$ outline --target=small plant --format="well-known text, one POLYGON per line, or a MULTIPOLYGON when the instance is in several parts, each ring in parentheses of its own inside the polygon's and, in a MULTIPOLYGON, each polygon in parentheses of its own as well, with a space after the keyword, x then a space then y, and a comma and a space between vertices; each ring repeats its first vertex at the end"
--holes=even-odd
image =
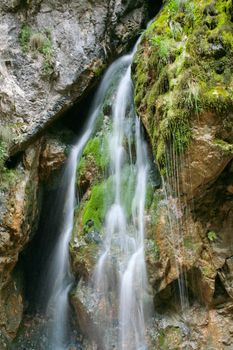
POLYGON ((207 235, 209 240, 212 242, 216 241, 217 237, 216 233, 213 231, 209 231, 207 235))
POLYGON ((53 71, 53 51, 52 47, 51 34, 49 30, 44 28, 43 32, 33 32, 30 26, 26 24, 23 24, 20 33, 20 42, 23 52, 28 52, 30 48, 33 52, 38 52, 42 54, 44 58, 43 65, 43 71, 44 75, 50 75, 53 71))
POLYGON ((53 54, 52 43, 50 37, 47 37, 42 46, 42 47, 40 51, 43 55, 44 56, 43 71, 46 75, 50 75, 53 71, 54 70, 53 63, 53 54))
POLYGON ((20 40, 20 42, 23 52, 27 52, 29 48, 29 46, 30 38, 32 34, 32 30, 30 26, 26 24, 23 24, 21 28, 19 36, 20 40))
POLYGON ((177 0, 170 0, 169 4, 168 5, 168 9, 169 13, 171 16, 176 14, 178 12, 179 8, 179 2, 181 1, 177 0))
POLYGON ((195 7, 194 3, 190 2, 186 2, 185 5, 185 13, 187 21, 190 27, 192 27, 194 23, 195 19, 195 7))
POLYGON ((200 91, 198 84, 192 81, 193 82, 188 82, 188 86, 189 86, 188 90, 187 101, 187 108, 194 111, 197 115, 198 114, 200 113, 200 91))
POLYGON ((182 28, 179 22, 177 22, 172 20, 169 22, 169 26, 174 39, 178 41, 181 40, 182 36, 182 28))
POLYGON ((157 50, 156 54, 158 57, 158 62, 160 66, 164 66, 164 65, 168 64, 169 60, 169 51, 170 45, 169 40, 164 40, 162 37, 158 36, 151 39, 152 41, 153 47, 154 45, 157 50))
POLYGON ((1 171, 4 166, 4 162, 6 158, 7 152, 7 146, 5 142, 4 141, 0 141, 0 170, 1 168, 1 171))
POLYGON ((47 39, 45 35, 43 33, 37 32, 39 33, 34 33, 30 38, 30 47, 32 50, 42 52, 43 47, 47 39))

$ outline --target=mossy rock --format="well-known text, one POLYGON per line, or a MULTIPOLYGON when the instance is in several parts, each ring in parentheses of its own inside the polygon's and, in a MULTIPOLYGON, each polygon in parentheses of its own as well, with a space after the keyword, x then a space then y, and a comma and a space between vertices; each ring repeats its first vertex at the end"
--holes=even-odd
POLYGON ((145 32, 134 59, 132 69, 135 86, 135 103, 138 113, 141 117, 151 139, 154 154, 160 166, 161 174, 167 174, 167 154, 173 150, 178 155, 185 152, 192 138, 192 126, 198 119, 198 115, 210 111, 220 115, 233 111, 233 81, 232 77, 233 67, 232 59, 233 47, 232 1, 210 0, 192 0, 188 1, 168 0, 158 15, 145 32))
POLYGON ((158 337, 158 341, 157 345, 159 350, 178 350, 182 341, 182 333, 179 327, 168 327, 164 329, 160 329, 158 337))

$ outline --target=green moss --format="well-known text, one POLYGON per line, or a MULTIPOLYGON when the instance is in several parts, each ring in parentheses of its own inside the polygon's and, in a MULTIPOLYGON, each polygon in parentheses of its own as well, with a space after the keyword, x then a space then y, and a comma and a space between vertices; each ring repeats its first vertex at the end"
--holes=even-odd
POLYGON ((151 140, 154 154, 160 166, 161 173, 166 174, 165 158, 172 144, 178 153, 185 153, 192 136, 192 125, 199 114, 206 112, 225 113, 233 109, 233 82, 232 78, 233 68, 232 62, 233 48, 233 35, 231 18, 232 2, 228 0, 224 1, 202 0, 178 1, 172 0, 166 2, 156 19, 146 30, 134 60, 133 69, 133 76, 135 83, 135 104, 145 124, 151 140))
POLYGON ((178 327, 169 326, 164 329, 160 329, 159 331, 158 338, 158 345, 157 343, 158 350, 178 350, 182 341, 182 336, 181 329, 178 327))
POLYGON ((77 183, 80 187, 79 179, 85 178, 85 174, 89 171, 95 172, 96 177, 94 182, 99 181, 101 176, 106 170, 109 164, 109 160, 108 141, 107 136, 96 136, 90 139, 84 149, 82 157, 78 165, 77 170, 77 183))
POLYGON ((158 36, 151 39, 152 45, 154 46, 157 53, 155 57, 159 60, 158 61, 157 64, 159 69, 168 64, 169 60, 170 46, 170 40, 168 39, 165 40, 162 36, 158 36))
POLYGON ((191 250, 193 250, 193 238, 189 236, 190 237, 185 237, 183 241, 184 245, 185 248, 191 250))
POLYGON ((217 237, 216 233, 213 231, 209 231, 207 235, 209 240, 209 241, 213 242, 216 241, 217 237))
POLYGON ((223 140, 217 139, 214 142, 214 144, 221 148, 221 150, 225 153, 233 153, 233 144, 227 142, 223 140))
POLYGON ((202 98, 202 103, 205 109, 221 114, 222 112, 226 112, 233 109, 233 94, 231 89, 227 89, 223 86, 224 87, 218 86, 213 87, 215 88, 209 89, 209 91, 203 91, 202 98))
POLYGON ((155 152, 157 161, 159 165, 160 169, 160 172, 162 176, 166 175, 166 164, 165 155, 166 151, 165 140, 162 138, 160 138, 158 145, 154 145, 155 152))
POLYGON ((159 345, 159 349, 163 350, 167 350, 166 343, 165 345, 166 341, 165 342, 166 338, 166 335, 164 330, 162 330, 164 329, 160 330, 158 339, 159 345))
POLYGON ((214 272, 211 266, 210 265, 206 265, 201 267, 201 271, 203 275, 209 278, 213 277, 213 272, 214 272))
POLYGON ((150 261, 157 261, 159 258, 159 251, 158 247, 155 242, 154 239, 145 239, 145 253, 147 257, 150 261))
POLYGON ((93 137, 95 138, 90 139, 85 148, 83 154, 84 157, 91 154, 94 158, 97 166, 98 166, 102 169, 106 168, 109 162, 108 145, 108 141, 106 137, 102 138, 98 137, 93 137))
POLYGON ((32 30, 30 26, 29 25, 24 23, 21 28, 19 36, 20 42, 20 44, 22 48, 23 52, 27 52, 29 50, 29 46, 30 38, 32 34, 32 30))
MULTIPOLYGON (((84 205, 81 213, 82 221, 82 225, 84 226, 88 220, 92 220, 96 229, 101 230, 107 210, 111 205, 114 201, 114 188, 115 184, 114 179, 111 175, 110 177, 95 185, 91 189, 91 193, 89 198, 84 205)), ((127 219, 131 216, 132 209, 131 204, 134 196, 136 180, 135 173, 130 166, 126 166, 122 169, 121 188, 121 193, 120 193, 122 205, 124 209, 127 219)))
POLYGON ((98 77, 102 75, 104 70, 106 67, 106 66, 101 60, 97 60, 94 64, 92 68, 92 71, 96 77, 98 77))
POLYGON ((171 137, 176 150, 181 153, 182 152, 186 149, 190 141, 191 137, 191 130, 189 124, 188 126, 188 121, 176 118, 178 119, 172 124, 171 129, 172 136, 171 137))
POLYGON ((107 180, 97 185, 93 186, 92 190, 91 188, 91 193, 90 198, 85 205, 82 212, 82 224, 85 225, 88 220, 92 220, 94 223, 94 225, 97 230, 101 230, 106 212, 107 208, 107 202, 113 200, 112 181, 107 180), (109 200, 105 196, 106 193, 108 193, 109 200))

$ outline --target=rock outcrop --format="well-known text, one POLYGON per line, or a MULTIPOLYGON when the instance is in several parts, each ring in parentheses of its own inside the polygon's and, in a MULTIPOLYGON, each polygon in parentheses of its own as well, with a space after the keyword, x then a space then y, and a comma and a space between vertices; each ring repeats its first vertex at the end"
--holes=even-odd
POLYGON ((153 346, 169 349, 231 349, 233 342, 230 322, 233 303, 232 296, 232 235, 233 209, 232 184, 233 134, 233 117, 232 42, 232 1, 198 1, 180 2, 171 0, 167 2, 155 20, 146 31, 134 60, 133 73, 135 84, 135 103, 139 114, 147 130, 152 145, 154 156, 159 166, 163 179, 164 187, 156 194, 150 216, 149 235, 156 243, 156 249, 149 250, 147 254, 149 277, 154 290, 156 308, 161 315, 161 321, 157 325, 157 343, 153 346), (167 316, 169 320, 168 325, 164 321, 167 316), (201 327, 198 319, 203 319, 201 327), (178 340, 174 346, 174 338, 178 340))
POLYGON ((22 280, 17 271, 12 272, 18 260, 19 253, 20 253, 28 240, 31 233, 36 224, 36 220, 38 215, 38 184, 39 178, 38 173, 38 169, 40 150, 40 142, 38 141, 35 145, 30 147, 26 152, 22 162, 14 169, 5 171, 4 179, 1 179, 1 191, 0 195, 1 203, 0 215, 1 219, 0 236, 0 274, 1 278, 0 289, 0 346, 2 349, 7 348, 8 341, 12 340, 16 334, 19 325, 21 320, 23 310, 22 287, 22 280))
POLYGON ((8 348, 8 344, 14 339, 21 321, 24 307, 23 292, 23 279, 22 272, 19 268, 15 267, 19 259, 19 255, 25 247, 27 243, 33 236, 36 230, 37 226, 40 208, 39 191, 39 185, 40 181, 45 181, 49 175, 63 164, 66 158, 65 153, 65 146, 54 136, 46 135, 28 148, 23 155, 19 156, 19 159, 12 159, 8 169, 1 164, 0 190, 0 216, 1 220, 0 231, 0 317, 0 349, 8 348))
POLYGON ((5 348, 16 334, 23 313, 22 280, 20 274, 15 267, 20 253, 32 236, 37 224, 39 208, 38 194, 39 182, 48 181, 50 174, 64 163, 66 156, 64 143, 50 135, 43 136, 46 128, 66 110, 85 95, 99 78, 105 68, 110 61, 131 45, 131 41, 138 33, 147 16, 146 5, 143 0, 131 1, 112 0, 98 1, 66 1, 34 0, 30 1, 18 0, 9 2, 4 0, 0 5, 0 58, 0 193, 0 304, 0 348, 5 348))
POLYGON ((0 53, 1 59, 0 66, 1 80, 0 97, 1 105, 0 118, 2 127, 11 128, 11 154, 24 149, 32 140, 39 133, 65 110, 84 95, 112 58, 123 51, 137 34, 146 16, 146 4, 143 0, 131 1, 112 0, 98 1, 65 1, 65 2, 45 0, 40 1, 36 0, 28 1, 19 0, 9 2, 3 1, 0 6, 1 28, 0 43, 0 53))

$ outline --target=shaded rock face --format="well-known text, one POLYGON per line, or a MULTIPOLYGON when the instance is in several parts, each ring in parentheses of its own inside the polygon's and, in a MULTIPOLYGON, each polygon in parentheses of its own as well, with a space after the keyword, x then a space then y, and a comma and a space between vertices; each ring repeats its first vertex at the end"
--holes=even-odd
POLYGON ((22 163, 18 165, 16 169, 12 170, 12 174, 7 175, 13 177, 8 184, 6 189, 1 192, 1 208, 0 213, 1 217, 0 236, 0 269, 1 273, 0 294, 0 316, 1 321, 0 328, 0 342, 1 348, 5 348, 4 344, 15 336, 18 327, 21 320, 23 308, 22 292, 20 278, 16 270, 12 275, 12 272, 18 259, 19 253, 27 242, 35 224, 38 213, 37 193, 38 187, 38 169, 40 149, 40 142, 30 147, 25 154, 23 161, 24 165, 22 163))
POLYGON ((16 265, 18 261, 19 255, 25 247, 28 241, 32 238, 37 226, 40 207, 39 194, 39 185, 40 181, 46 179, 47 175, 54 171, 63 164, 66 158, 64 153, 65 147, 62 143, 51 136, 47 135, 29 147, 21 158, 14 167, 10 169, 2 168, 3 175, 0 180, 0 215, 1 219, 0 232, 0 338, 0 348, 4 350, 15 337, 22 318, 24 306, 23 293, 23 276, 20 270, 16 265))
POLYGON ((169 349, 231 349, 233 342, 231 326, 232 318, 232 227, 233 217, 232 174, 233 144, 232 66, 227 63, 232 53, 232 40, 231 1, 211 1, 207 4, 201 1, 192 1, 178 5, 173 1, 168 1, 156 19, 147 30, 136 54, 133 69, 133 75, 135 83, 135 101, 138 112, 148 132, 154 153, 164 181, 164 187, 155 194, 154 204, 148 214, 148 234, 156 243, 156 248, 150 249, 146 252, 149 278, 154 291, 155 308, 159 313, 154 346, 169 349), (173 345, 174 337, 178 342, 173 345), (184 325, 177 324, 177 319, 184 325))
POLYGON ((1 62, 0 66, 1 80, 0 100, 1 104, 0 119, 4 128, 11 128, 11 145, 13 153, 25 147, 32 138, 73 103, 80 98, 100 74, 113 55, 117 55, 129 45, 130 40, 134 38, 140 29, 146 15, 145 1, 124 1, 118 0, 65 2, 44 0, 40 1, 2 1, 0 7, 1 25, 0 48, 1 62))
POLYGON ((48 179, 52 172, 53 172, 61 167, 61 166, 65 161, 66 157, 65 153, 66 149, 66 147, 63 143, 58 140, 54 138, 47 138, 45 141, 41 151, 40 162, 39 174, 41 179, 45 181, 48 179))

